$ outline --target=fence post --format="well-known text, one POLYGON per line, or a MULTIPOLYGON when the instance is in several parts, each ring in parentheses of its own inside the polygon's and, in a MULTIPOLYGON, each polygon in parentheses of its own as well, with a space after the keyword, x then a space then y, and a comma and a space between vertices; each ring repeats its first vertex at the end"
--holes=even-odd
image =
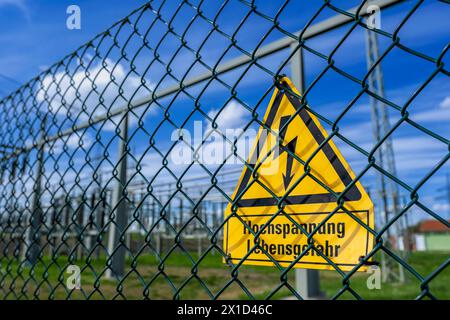
POLYGON ((35 182, 33 190, 34 191, 30 221, 30 227, 26 235, 25 244, 23 250, 23 256, 26 263, 32 266, 36 264, 40 249, 40 240, 41 234, 40 229, 42 221, 41 195, 42 191, 42 177, 44 170, 45 135, 47 115, 45 115, 41 123, 40 132, 40 144, 37 155, 37 161, 38 165, 35 182))
MULTIPOLYGON (((303 299, 319 299, 324 297, 320 290, 319 270, 303 269, 296 269, 295 272, 296 290, 303 299)), ((291 46, 291 50, 295 52, 291 59, 291 78, 293 83, 298 89, 301 94, 303 94, 305 87, 304 71, 303 56, 303 49, 300 47, 299 49, 297 43, 293 43, 291 46)))
POLYGON ((111 260, 111 266, 106 273, 106 277, 109 278, 115 277, 120 278, 124 275, 125 255, 125 248, 121 241, 121 238, 126 226, 128 220, 126 199, 122 199, 127 181, 127 155, 128 133, 128 113, 126 110, 123 120, 120 132, 120 139, 118 145, 118 175, 119 179, 115 187, 113 197, 112 208, 115 208, 115 214, 109 227, 108 250, 109 257, 111 260))
POLYGON ((183 225, 183 209, 184 211, 183 204, 183 199, 180 195, 179 202, 180 200, 179 205, 179 219, 178 224, 179 222, 178 229, 181 229, 183 225))
POLYGON ((76 234, 75 238, 77 243, 76 244, 76 259, 82 259, 84 258, 85 250, 84 246, 80 244, 85 242, 85 235, 83 235, 83 227, 85 222, 84 219, 85 207, 84 209, 85 203, 84 194, 79 195, 78 203, 78 207, 76 212, 77 214, 75 218, 76 218, 76 224, 75 229, 76 234))

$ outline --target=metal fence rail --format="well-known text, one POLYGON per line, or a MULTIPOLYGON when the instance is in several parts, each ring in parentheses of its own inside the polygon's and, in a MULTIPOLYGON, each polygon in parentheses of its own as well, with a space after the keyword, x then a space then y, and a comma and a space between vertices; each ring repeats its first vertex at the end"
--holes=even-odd
MULTIPOLYGON (((137 9, 0 101, 0 297, 6 299, 65 299, 242 298, 275 298, 282 295, 307 298, 318 294, 318 275, 315 271, 297 272, 296 278, 292 267, 273 267, 270 273, 276 275, 275 281, 262 287, 252 282, 252 268, 229 262, 222 246, 225 207, 240 200, 231 198, 239 174, 248 163, 236 150, 248 130, 266 125, 261 120, 268 97, 282 74, 289 74, 303 95, 292 94, 329 129, 329 139, 338 140, 365 160, 353 183, 374 174, 386 189, 380 194, 373 193, 377 218, 374 249, 351 272, 344 272, 335 264, 333 273, 340 285, 329 298, 351 297, 364 298, 352 285, 358 278, 356 270, 372 257, 387 261, 381 268, 400 268, 399 280, 416 282, 415 298, 440 298, 432 289, 433 280, 444 272, 450 263, 449 256, 429 273, 421 271, 409 261, 407 255, 390 244, 393 237, 409 238, 405 218, 413 208, 418 208, 450 230, 449 220, 422 201, 421 192, 429 180, 440 175, 450 156, 448 138, 410 117, 410 106, 435 78, 450 76, 444 63, 448 52, 448 43, 436 57, 404 44, 400 35, 403 28, 424 5, 424 1, 409 1, 394 30, 370 27, 367 22, 369 4, 385 10, 405 2, 396 0, 361 1, 350 11, 340 2, 324 1, 313 5, 301 30, 291 30, 282 20, 293 1, 284 1, 270 15, 253 1, 224 1, 214 7, 204 1, 179 1, 175 7, 170 1, 152 1, 137 9), (389 145, 393 136, 405 124, 446 148, 446 152, 414 185, 404 180, 389 163, 395 155, 389 145), (401 104, 385 95, 380 65, 396 49, 427 66, 429 72, 418 88, 401 104), (370 148, 356 143, 341 130, 342 123, 361 97, 369 98, 372 108, 384 116, 370 148), (341 106, 332 119, 309 102, 315 88, 330 73, 335 73, 359 88, 349 103, 341 106), (354 33, 363 30, 373 54, 368 57, 368 67, 361 77, 336 64, 335 57, 354 33), (174 149, 181 146, 197 152, 211 136, 222 138, 233 152, 220 163, 209 165, 196 158, 177 166, 169 160, 174 149), (252 119, 241 126, 242 133, 230 141, 219 119, 232 102, 252 119), (182 138, 171 142, 167 132, 188 129, 200 119, 212 130, 194 147, 182 138), (245 32, 251 18, 269 26, 250 45, 240 40, 241 32, 245 32), (329 52, 318 50, 309 42, 345 27, 344 33, 337 35, 335 47, 329 52), (307 53, 324 64, 310 82, 305 79, 303 57, 307 53), (78 266, 81 271, 81 289, 67 286, 68 266, 78 266), (247 79, 254 73, 266 81, 249 95, 247 79), (238 165, 226 166, 230 158, 237 160, 238 165), (376 46, 380 38, 385 45, 381 50, 376 46), (212 104, 218 105, 214 113, 207 107, 212 104), (388 111, 395 116, 390 126, 388 111), (392 200, 382 200, 388 191, 392 200), (236 19, 224 22, 235 13, 236 19)), ((345 206, 345 192, 336 196, 336 211, 345 206)), ((282 212, 283 197, 277 201, 282 212)), ((312 242, 305 251, 315 250, 312 242)))

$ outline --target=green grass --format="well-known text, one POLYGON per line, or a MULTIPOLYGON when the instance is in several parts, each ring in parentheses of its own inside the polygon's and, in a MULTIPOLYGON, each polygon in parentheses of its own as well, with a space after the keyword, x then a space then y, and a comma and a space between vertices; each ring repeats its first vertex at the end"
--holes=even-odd
MULTIPOLYGON (((62 256, 55 260, 45 257, 32 269, 6 257, 0 258, 1 265, 0 278, 0 298, 19 299, 64 299, 68 297, 72 299, 114 299, 142 299, 145 294, 154 299, 171 299, 175 297, 183 299, 208 299, 220 292, 219 299, 249 299, 248 294, 240 287, 244 285, 255 299, 263 299, 271 295, 273 299, 285 298, 293 295, 285 286, 274 292, 279 286, 281 273, 276 267, 241 266, 237 276, 238 281, 233 281, 230 267, 223 264, 219 255, 208 254, 194 270, 191 260, 182 252, 173 252, 162 265, 154 255, 144 253, 135 259, 136 268, 131 270, 132 259, 127 259, 127 275, 120 284, 114 280, 107 279, 102 275, 105 268, 106 259, 102 256, 98 259, 85 259, 73 262, 82 268, 82 290, 68 291, 65 286, 65 280, 69 276, 64 272, 69 263, 67 257, 62 256)), ((368 290, 366 283, 370 273, 355 273, 350 279, 350 287, 363 299, 414 299, 421 293, 420 281, 405 270, 407 280, 404 284, 394 283, 381 283, 381 289, 368 290)), ((415 253, 410 256, 408 262, 424 279, 448 259, 449 253, 428 252, 426 253, 415 253)), ((343 287, 343 279, 336 271, 320 271, 321 289, 328 298, 335 296, 343 287)), ((430 284, 430 292, 439 299, 450 299, 450 268, 446 267, 430 284)), ((288 274, 288 283, 295 287, 294 272, 292 269, 288 274)), ((343 299, 355 299, 347 290, 338 298, 343 299)), ((199 259, 195 254, 191 254, 195 262, 199 259)))
MULTIPOLYGON (((350 281, 350 286, 362 299, 414 299, 420 295, 421 291, 420 287, 421 283, 417 278, 405 270, 405 275, 406 279, 405 283, 391 282, 393 283, 381 283, 381 289, 368 289, 367 284, 367 280, 370 274, 366 273, 357 273, 351 276, 350 281)), ((431 274, 435 269, 444 264, 449 257, 449 253, 437 252, 429 252, 425 253, 414 253, 409 257, 408 264, 412 267, 424 278, 431 274)), ((322 292, 329 298, 334 296, 344 287, 343 278, 333 271, 320 271, 320 284, 322 292)), ((443 299, 450 299, 450 269, 448 266, 438 274, 431 282, 429 286, 431 292, 436 298, 443 299)), ((338 298, 341 299, 356 299, 348 290, 338 298)), ((291 294, 286 290, 282 290, 273 298, 282 298, 291 294)), ((263 298, 266 293, 257 295, 257 298, 263 298)))

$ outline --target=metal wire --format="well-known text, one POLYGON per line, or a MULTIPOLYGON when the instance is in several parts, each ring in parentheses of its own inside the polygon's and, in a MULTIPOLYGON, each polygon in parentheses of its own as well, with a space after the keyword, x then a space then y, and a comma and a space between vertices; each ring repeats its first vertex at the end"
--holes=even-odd
MULTIPOLYGON (((231 287, 238 286, 245 298, 256 298, 258 293, 247 287, 242 262, 220 265, 227 275, 224 283, 214 290, 203 273, 204 265, 211 255, 228 260, 220 244, 224 226, 230 217, 223 219, 223 210, 228 203, 235 209, 242 194, 235 199, 230 198, 238 175, 244 165, 253 171, 256 183, 259 167, 253 167, 235 151, 240 138, 229 139, 219 122, 220 114, 231 101, 237 101, 253 118, 243 126, 243 134, 253 127, 267 127, 258 114, 294 55, 301 50, 326 63, 317 77, 307 85, 301 97, 287 88, 282 89, 301 100, 301 109, 306 109, 331 128, 329 135, 308 160, 302 159, 286 149, 291 156, 304 165, 306 174, 293 185, 297 185, 306 177, 310 177, 336 197, 336 208, 310 233, 292 220, 308 237, 308 246, 289 267, 282 267, 266 252, 280 280, 266 291, 264 298, 272 298, 284 290, 301 299, 291 279, 293 265, 312 249, 319 254, 313 243, 314 233, 339 210, 345 211, 377 238, 375 246, 353 271, 345 272, 323 255, 343 283, 332 299, 348 294, 356 298, 363 298, 351 285, 357 269, 371 258, 382 252, 402 266, 410 276, 418 280, 417 298, 436 298, 429 285, 450 263, 449 257, 430 274, 422 275, 400 254, 385 244, 387 232, 415 205, 448 228, 450 223, 420 200, 421 188, 450 158, 449 152, 414 185, 410 185, 384 167, 376 157, 377 152, 402 125, 406 124, 448 147, 450 140, 411 119, 408 111, 412 101, 438 76, 450 76, 444 64, 449 44, 435 57, 404 45, 398 34, 425 1, 416 1, 392 32, 368 27, 365 20, 367 1, 362 1, 354 10, 345 10, 332 1, 323 1, 310 16, 302 30, 292 33, 280 20, 290 1, 284 1, 273 15, 261 11, 254 1, 223 1, 212 14, 204 9, 205 2, 178 1, 175 7, 167 1, 152 1, 137 9, 0 101, 0 264, 0 297, 5 299, 130 298, 152 299, 158 296, 158 290, 167 290, 172 298, 178 299, 195 284, 210 299, 222 298, 231 287), (377 172, 407 192, 409 200, 375 231, 371 229, 345 208, 345 193, 371 170, 377 172), (383 96, 369 86, 368 78, 394 48, 429 64, 429 75, 405 103, 399 104, 383 96), (187 128, 197 119, 208 122, 214 134, 224 139, 235 150, 213 169, 195 158, 180 170, 175 170, 169 159, 172 150, 181 143, 194 151, 199 150, 182 139, 168 143, 161 136, 163 131, 187 128), (330 139, 339 139, 366 159, 365 165, 350 185, 341 193, 334 192, 307 170, 312 159, 330 139), (365 95, 377 100, 399 117, 368 152, 339 131, 342 120, 352 109, 359 98, 365 95), (389 43, 371 68, 360 79, 334 63, 335 55, 355 30, 370 30, 389 43), (342 108, 334 120, 330 120, 308 103, 309 94, 329 71, 337 73, 360 88, 350 103, 342 108), (240 85, 254 68, 273 82, 261 89, 256 104, 247 103, 240 85), (349 28, 330 53, 322 53, 306 41, 344 25, 349 28), (238 40, 238 35, 254 17, 272 25, 251 48, 238 40), (83 275, 89 274, 89 283, 79 290, 66 287, 67 267, 71 265, 79 266, 83 275), (208 111, 206 97, 214 87, 221 87, 223 104, 214 115, 208 111), (241 19, 230 27, 222 25, 222 18, 233 4, 239 3, 241 19), (189 272, 174 279, 172 257, 181 257, 187 261, 189 272), (213 37, 220 37, 223 46, 215 58, 204 57, 213 37), (286 49, 293 49, 279 60, 277 67, 268 67, 264 60, 286 49), (225 164, 233 155, 243 164, 236 170, 226 169, 225 164), (200 166, 202 174, 193 178, 189 174, 194 166, 200 166), (317 16, 331 13, 337 15, 317 23, 317 16), (267 44, 274 33, 283 34, 283 39, 267 44), (191 57, 189 61, 180 68, 180 58, 191 57), (183 108, 183 116, 175 115, 178 109, 183 108)), ((282 198, 271 192, 279 208, 267 225, 278 215, 285 215, 283 209, 289 190, 282 198)), ((400 1, 385 1, 374 2, 386 8, 400 1)), ((251 251, 264 248, 257 242, 251 251)), ((256 233, 248 229, 258 239, 263 229, 256 233)), ((208 135, 198 145, 205 145, 208 135)))

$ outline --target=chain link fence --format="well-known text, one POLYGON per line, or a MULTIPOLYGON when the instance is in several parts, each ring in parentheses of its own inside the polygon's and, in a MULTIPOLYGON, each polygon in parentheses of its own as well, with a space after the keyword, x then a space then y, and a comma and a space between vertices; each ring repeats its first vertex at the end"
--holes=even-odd
MULTIPOLYGON (((369 232, 375 236, 375 245, 352 271, 344 272, 335 264, 333 270, 320 272, 322 290, 328 298, 377 298, 366 287, 367 275, 355 272, 370 259, 381 261, 386 280, 403 283, 394 290, 384 291, 386 298, 399 289, 401 298, 449 298, 448 275, 448 251, 432 258, 412 252, 412 229, 407 220, 419 215, 434 219, 449 233, 449 222, 445 218, 445 208, 437 209, 424 200, 425 188, 435 178, 440 184, 449 155, 448 128, 442 132, 414 119, 414 102, 436 81, 448 81, 449 72, 445 67, 449 43, 431 53, 402 39, 402 32, 427 6, 426 1, 355 1, 353 9, 349 10, 347 1, 319 1, 312 3, 281 1, 266 8, 262 2, 225 0, 217 3, 190 0, 186 1, 152 1, 137 9, 0 101, 0 297, 6 299, 258 299, 290 297, 305 298, 297 283, 293 266, 252 267, 229 261, 222 247, 225 207, 236 204, 242 195, 231 198, 239 175, 249 163, 237 146, 253 137, 248 132, 265 126, 262 116, 281 75, 288 74, 303 95, 290 92, 299 99, 302 108, 315 115, 341 150, 357 155, 351 164, 356 174, 353 184, 361 180, 375 203, 376 229, 369 232), (439 146, 439 152, 411 179, 395 167, 395 134, 406 127, 439 146), (404 99, 390 98, 389 87, 394 83, 381 79, 380 74, 391 66, 390 57, 396 54, 409 62, 408 70, 419 68, 426 74, 404 99), (381 115, 378 123, 371 120, 376 128, 373 143, 364 144, 344 129, 351 114, 368 104, 381 115), (350 49, 362 52, 365 67, 360 71, 340 65, 341 52, 355 40, 361 45, 350 49), (207 163, 199 154, 212 144, 211 135, 225 144, 226 150, 218 163, 207 163), (392 28, 370 25, 370 16, 378 7, 383 14, 398 7, 392 28), (182 129, 192 133, 200 120, 200 128, 209 133, 194 143, 171 134, 182 129), (179 150, 191 150, 194 156, 182 163, 174 163, 172 155, 179 150), (342 101, 343 91, 347 102, 323 108, 316 103, 317 96, 327 96, 329 101, 342 101), (241 132, 232 138, 224 132, 234 124, 241 132), (303 28, 294 30, 294 21, 301 21, 303 28), (429 268, 423 267, 427 259, 436 262, 429 268)), ((345 206, 345 191, 336 194, 336 208, 330 215, 345 206)), ((275 198, 281 213, 286 197, 275 198)), ((449 10, 445 1, 435 1, 444 10, 449 10)), ((303 253, 315 250, 313 240, 303 253)), ((429 35, 420 33, 417 41, 429 35)), ((316 228, 307 235, 314 238, 316 228)))

